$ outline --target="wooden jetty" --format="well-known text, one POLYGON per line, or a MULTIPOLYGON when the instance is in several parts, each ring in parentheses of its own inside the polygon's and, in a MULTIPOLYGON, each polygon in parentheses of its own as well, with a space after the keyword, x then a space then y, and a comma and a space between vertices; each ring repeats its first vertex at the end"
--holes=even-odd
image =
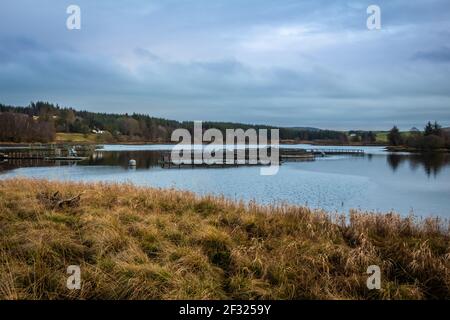
POLYGON ((8 154, 0 153, 0 159, 5 160, 36 160, 57 161, 57 160, 64 161, 79 161, 83 160, 88 159, 88 157, 72 156, 48 156, 45 154, 35 154, 37 153, 32 154, 26 153, 14 152, 8 154))
POLYGON ((364 155, 365 151, 362 149, 334 149, 325 148, 321 149, 307 149, 307 151, 316 155, 364 155))
POLYGON ((209 161, 203 158, 203 151, 195 150, 191 153, 190 159, 185 159, 186 162, 182 162, 178 163, 172 160, 171 151, 162 152, 160 157, 159 164, 164 168, 171 168, 194 167, 204 167, 213 168, 222 167, 245 166, 259 166, 264 165, 258 155, 258 150, 256 150, 257 158, 256 160, 249 161, 250 149, 245 149, 245 155, 243 159, 239 155, 238 150, 234 150, 234 154, 233 159, 226 160, 227 155, 226 150, 223 150, 223 160, 216 160, 210 159, 209 161), (196 160, 200 158, 200 161, 196 160))
POLYGON ((310 155, 314 157, 318 156, 339 155, 354 155, 358 156, 366 154, 363 149, 354 149, 350 148, 346 149, 340 148, 327 148, 307 149, 285 148, 280 149, 280 154, 282 158, 290 158, 290 157, 294 158, 298 156, 310 155))
MULTIPOLYGON (((177 163, 172 160, 170 151, 163 152, 159 161, 160 165, 165 168, 199 167, 219 167, 242 166, 256 166, 264 165, 259 157, 259 149, 254 150, 258 156, 256 161, 249 161, 250 149, 245 149, 245 156, 243 160, 241 156, 240 158, 237 150, 234 150, 234 158, 227 161, 226 158, 226 153, 224 149, 224 160, 211 163, 201 160, 197 162, 195 160, 197 154, 197 159, 202 159, 203 152, 199 150, 194 150, 191 154, 190 160, 185 161, 188 163, 177 163)), ((283 148, 279 148, 279 163, 288 162, 313 161, 318 157, 324 157, 332 155, 345 155, 360 156, 365 154, 364 150, 360 149, 346 149, 338 148, 334 149, 322 148, 315 149, 283 148)), ((271 150, 270 149, 266 151, 270 154, 271 150)))
POLYGON ((34 145, 29 147, 19 148, 3 149, 0 153, 0 159, 7 160, 34 160, 57 161, 57 160, 64 161, 79 161, 87 159, 90 154, 95 150, 91 147, 82 146, 82 147, 77 146, 55 145, 34 145))

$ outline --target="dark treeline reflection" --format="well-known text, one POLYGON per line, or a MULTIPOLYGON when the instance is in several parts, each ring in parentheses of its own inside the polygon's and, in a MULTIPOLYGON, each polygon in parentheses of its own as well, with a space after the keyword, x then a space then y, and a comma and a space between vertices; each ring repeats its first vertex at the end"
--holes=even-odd
POLYGON ((387 161, 389 165, 392 169, 395 172, 402 163, 407 163, 413 171, 419 168, 423 168, 428 176, 432 175, 436 176, 440 171, 444 167, 450 164, 450 154, 446 153, 435 153, 415 154, 409 155, 392 153, 392 154, 387 155, 387 161))
POLYGON ((116 166, 120 166, 126 169, 129 165, 129 161, 132 159, 136 160, 136 169, 146 169, 160 165, 158 162, 161 158, 161 152, 157 151, 128 151, 112 152, 96 151, 89 159, 84 161, 79 164, 84 165, 95 165, 116 166))
MULTIPOLYGON (((130 159, 136 160, 136 169, 148 169, 156 167, 161 167, 160 162, 162 158, 162 152, 153 150, 131 151, 103 151, 99 150, 94 152, 89 158, 80 162, 56 161, 34 160, 7 160, 0 162, 0 172, 6 171, 22 167, 30 167, 63 166, 71 165, 90 166, 119 166, 123 168, 128 168, 130 159)), ((412 171, 419 170, 423 170, 429 176, 437 176, 444 167, 450 164, 450 153, 412 154, 399 154, 393 153, 386 155, 387 165, 391 168, 394 173, 403 165, 409 166, 412 171)), ((373 155, 369 154, 365 156, 370 162, 373 158, 373 155)))
POLYGON ((44 167, 76 165, 95 166, 119 166, 127 169, 129 165, 129 160, 133 159, 136 160, 136 169, 147 169, 152 167, 159 166, 159 161, 161 158, 161 152, 157 151, 146 151, 112 152, 96 151, 87 159, 79 162, 69 161, 51 161, 40 159, 35 159, 31 160, 27 159, 13 159, 0 161, 0 172, 25 167, 44 167))
POLYGON ((0 160, 0 172, 21 168, 36 167, 43 167, 64 166, 76 166, 78 161, 69 161, 55 160, 33 159, 10 159, 8 160, 0 160))

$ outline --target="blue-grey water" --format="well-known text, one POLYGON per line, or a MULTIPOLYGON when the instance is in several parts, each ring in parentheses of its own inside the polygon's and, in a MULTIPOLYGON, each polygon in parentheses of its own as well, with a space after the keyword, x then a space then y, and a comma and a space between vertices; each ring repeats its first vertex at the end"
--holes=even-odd
MULTIPOLYGON (((23 177, 78 181, 130 182, 139 185, 188 190, 201 194, 215 194, 238 200, 254 200, 260 203, 290 203, 325 209, 330 211, 347 212, 350 208, 383 212, 394 211, 405 215, 411 213, 423 216, 438 216, 450 218, 450 156, 446 154, 425 155, 403 154, 392 154, 385 152, 383 147, 364 147, 366 154, 362 156, 341 155, 318 158, 314 161, 282 163, 277 176, 260 176, 260 167, 201 168, 165 169, 158 164, 161 150, 168 150, 172 146, 150 145, 131 146, 127 145, 107 145, 87 160, 74 164, 59 162, 6 162, 0 165, 0 179, 23 177), (137 169, 128 168, 129 159, 137 159, 137 169)), ((314 146, 304 145, 289 146, 289 148, 309 148, 314 146)), ((321 148, 337 148, 325 146, 321 148)))

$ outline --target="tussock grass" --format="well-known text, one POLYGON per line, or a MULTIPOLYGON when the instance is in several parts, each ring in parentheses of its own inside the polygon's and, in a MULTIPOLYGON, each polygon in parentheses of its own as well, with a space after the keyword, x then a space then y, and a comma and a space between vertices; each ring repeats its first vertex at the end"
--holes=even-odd
POLYGON ((93 143, 97 142, 97 135, 91 133, 87 134, 77 133, 68 133, 58 132, 60 133, 56 133, 55 140, 55 142, 59 142, 60 143, 64 142, 85 143, 93 143))
POLYGON ((260 206, 253 203, 246 205, 217 197, 199 197, 187 192, 136 187, 131 185, 64 183, 35 180, 15 179, 0 181, 0 298, 5 299, 421 299, 450 298, 449 247, 449 223, 436 219, 403 218, 396 214, 378 214, 353 211, 346 217, 294 206, 260 206), (382 272, 382 289, 369 291, 366 285, 366 268, 371 265, 379 265, 382 272), (68 265, 81 265, 82 290, 69 291, 66 287, 68 265), (82 193, 81 200, 66 206, 49 205, 48 197, 57 191, 62 198, 71 198, 82 193))

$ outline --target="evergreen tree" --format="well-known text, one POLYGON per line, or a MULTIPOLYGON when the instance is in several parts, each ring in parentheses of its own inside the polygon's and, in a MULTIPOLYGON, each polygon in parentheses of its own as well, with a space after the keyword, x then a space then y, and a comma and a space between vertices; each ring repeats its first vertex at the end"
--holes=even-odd
POLYGON ((436 120, 435 123, 433 125, 433 134, 437 136, 442 136, 442 129, 441 127, 437 122, 436 120))
POLYGON ((432 123, 430 122, 428 122, 424 129, 424 135, 427 136, 432 135, 434 131, 434 128, 432 123))
POLYGON ((395 125, 390 131, 388 135, 388 140, 391 146, 398 146, 402 144, 402 138, 399 130, 395 125))

